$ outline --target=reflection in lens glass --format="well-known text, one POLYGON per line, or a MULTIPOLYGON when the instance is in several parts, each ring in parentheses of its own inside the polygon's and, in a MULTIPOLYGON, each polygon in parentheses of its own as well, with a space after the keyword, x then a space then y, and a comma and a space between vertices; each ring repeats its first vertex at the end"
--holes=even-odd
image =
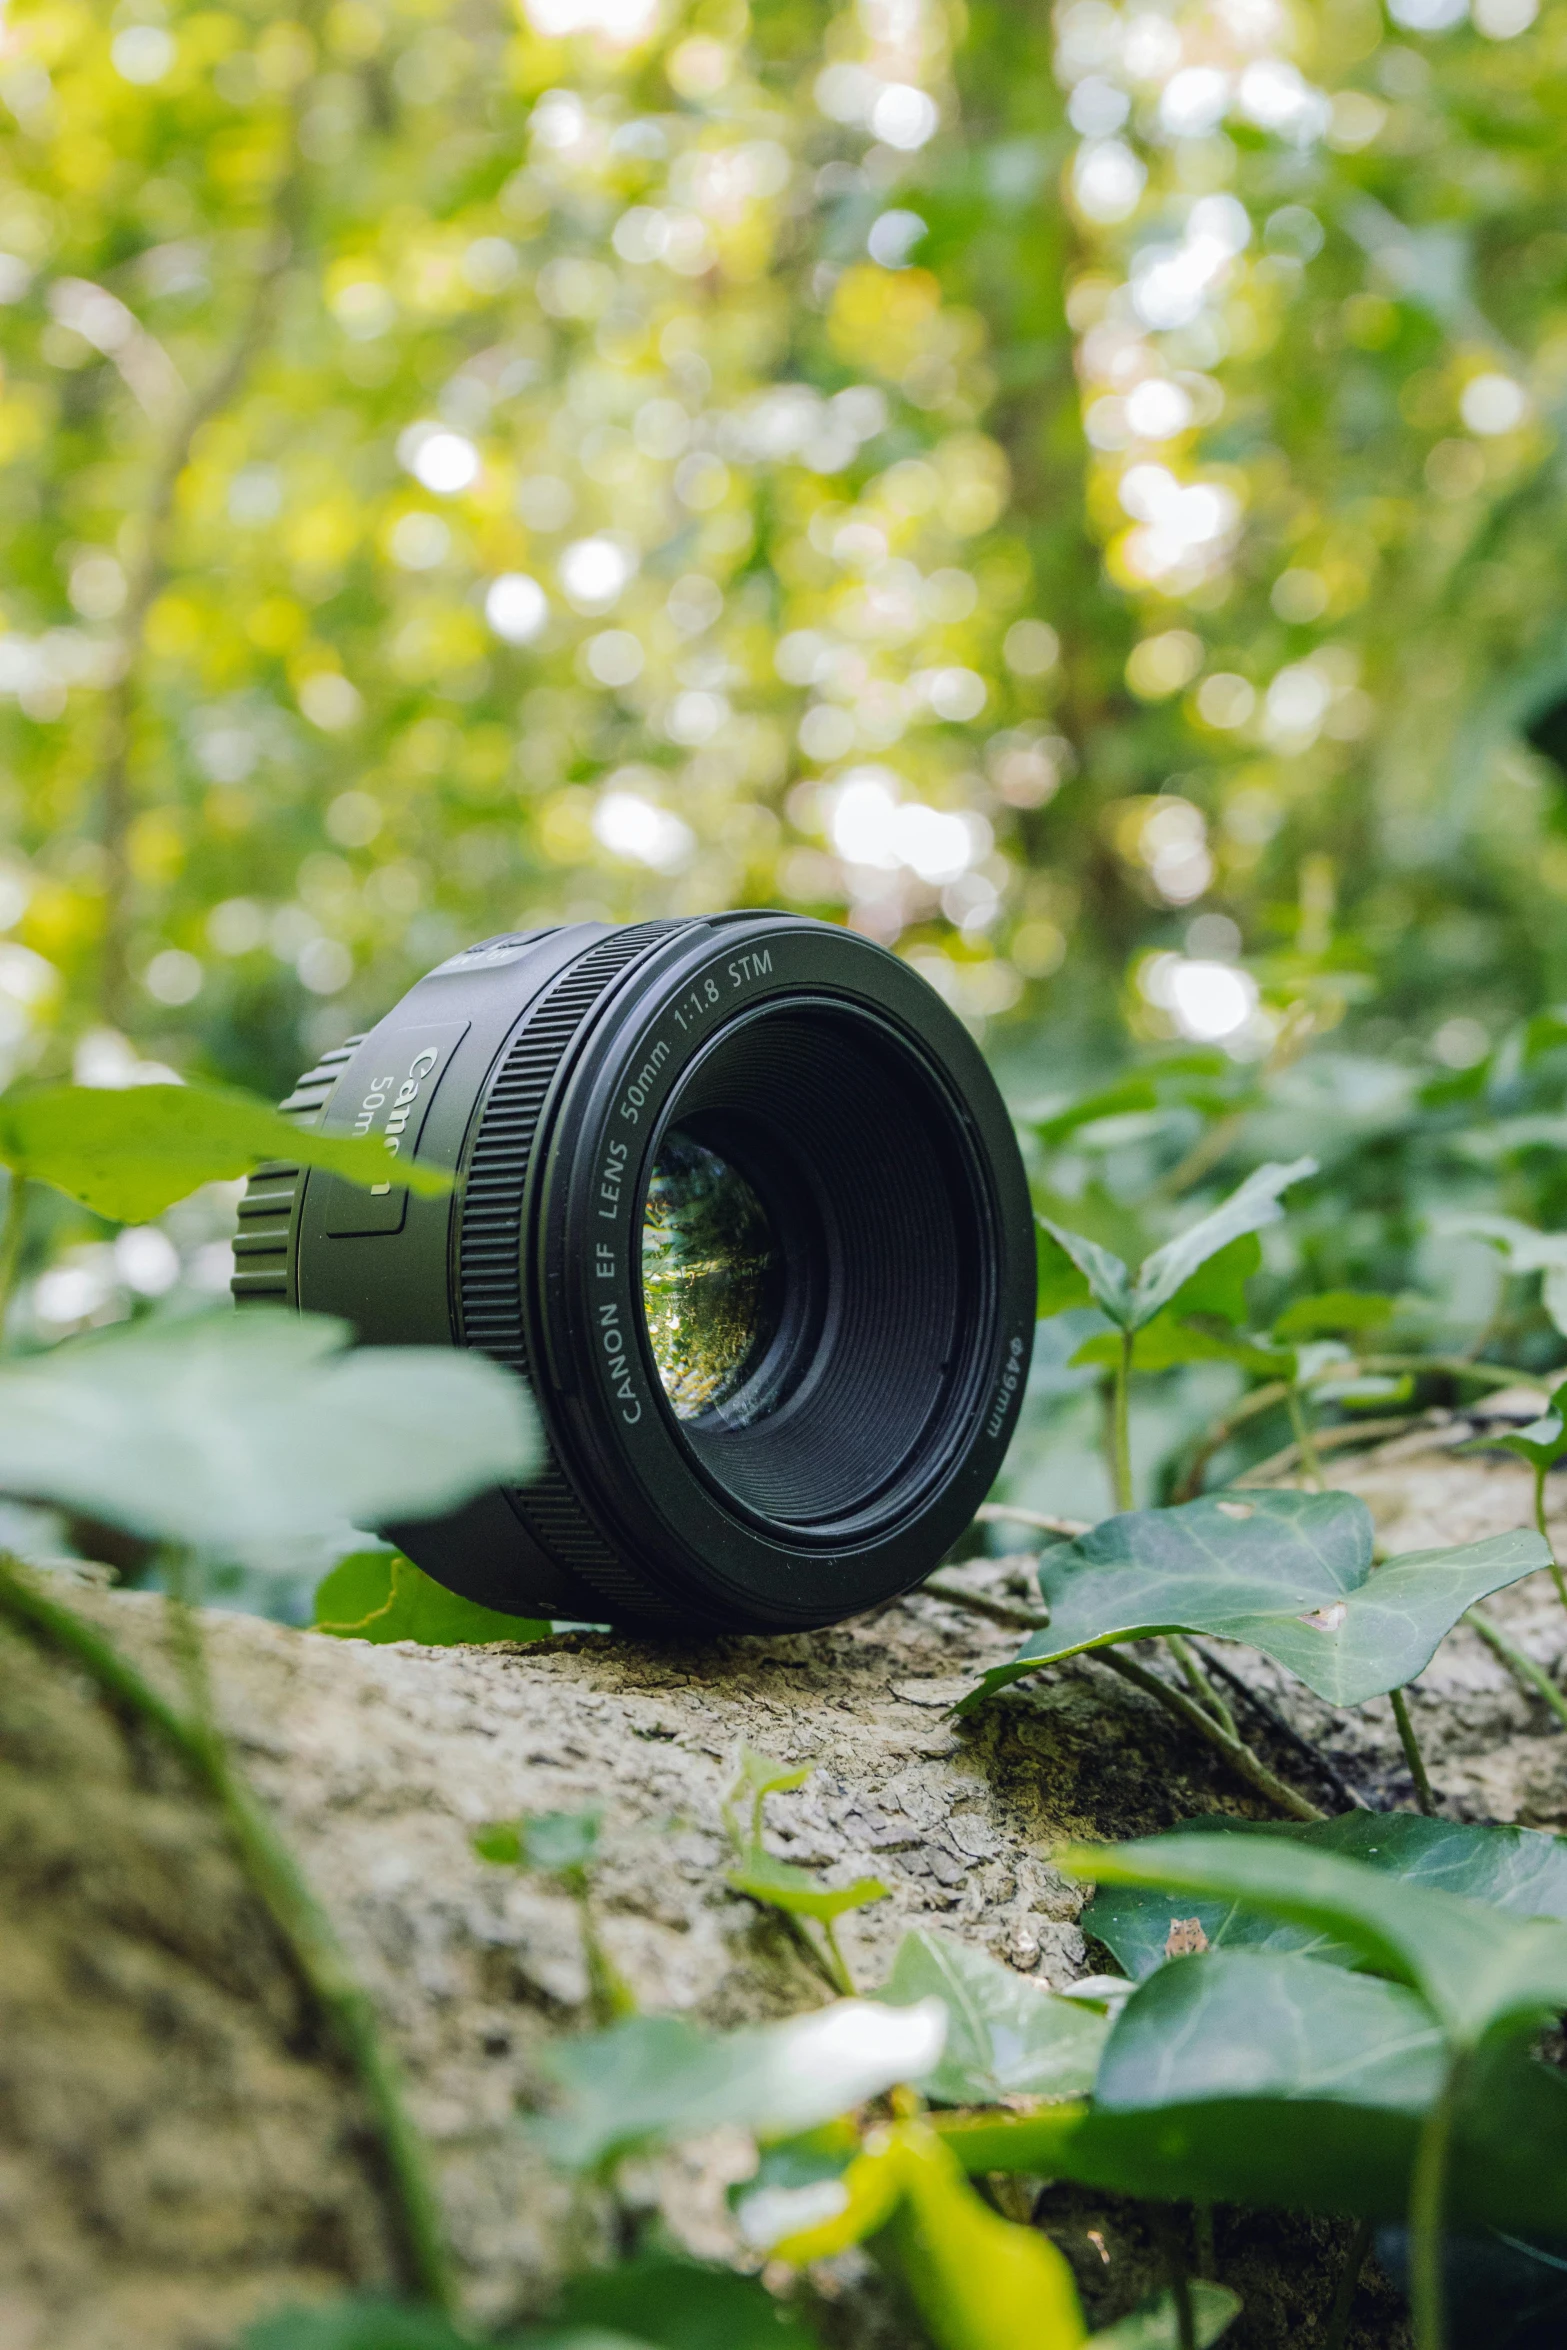
POLYGON ((676 1128, 665 1138, 656 1161, 644 1211, 642 1265, 645 1320, 661 1381, 677 1417, 688 1421, 730 1402, 762 1359, 779 1325, 776 1299, 781 1259, 772 1229, 753 1188, 723 1159, 676 1128))

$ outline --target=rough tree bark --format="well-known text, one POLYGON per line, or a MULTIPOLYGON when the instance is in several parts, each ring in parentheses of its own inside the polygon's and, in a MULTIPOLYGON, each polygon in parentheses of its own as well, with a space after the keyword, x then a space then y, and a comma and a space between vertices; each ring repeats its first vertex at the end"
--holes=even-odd
MULTIPOLYGON (((878 1873, 890 1898, 844 1921, 843 1940, 858 1982, 876 1985, 906 1924, 930 1921, 1057 1985, 1085 1970, 1077 1894, 1050 1867, 1061 1836, 1126 1836, 1217 1808, 1256 1814, 1256 1799, 1150 1701, 1091 1661, 1077 1661, 959 1724, 950 1704, 1017 1635, 925 1595, 821 1636, 683 1646, 579 1635, 512 1650, 377 1649, 220 1614, 206 1620, 220 1708, 250 1781, 276 1813, 374 1995, 432 2150, 468 2309, 483 2324, 538 2310, 563 2269, 603 2248, 605 2213, 546 2170, 518 2119, 546 2097, 539 2056, 557 2035, 584 2028, 587 1985, 572 1905, 546 1882, 487 1867, 471 1853, 470 1830, 485 1818, 598 1803, 607 1814, 599 1888, 606 1943, 643 2002, 723 2025, 795 2010, 827 1995, 779 1925, 727 1889, 719 1805, 739 1739, 817 1770, 807 1788, 768 1805, 774 1849, 839 1876, 878 1873)), ((226 2350, 253 2313, 391 2277, 393 2249, 367 2120, 205 1805, 163 1752, 58 1661, 11 1632, 0 1637, 0 2350, 226 2350)), ((1567 1741, 1470 1632, 1459 1632, 1413 1696, 1434 1779, 1454 1813, 1553 1826, 1567 1821, 1567 1741)), ((1336 1473, 1370 1499, 1389 1550, 1460 1540, 1528 1520, 1528 1477, 1512 1463, 1451 1459, 1423 1438, 1336 1473)), ((1234 2218, 1219 2230, 1222 2271, 1250 2296, 1235 2350, 1298 2339, 1331 2290, 1332 2227, 1234 2218)), ((1233 1651, 1247 1678, 1378 1802, 1410 1801, 1389 1708, 1335 1716, 1261 1661, 1233 1651)), ((1111 2313, 1156 2273, 1146 2214, 1057 2191, 1040 2212, 1079 2265, 1092 2306, 1111 2313)), ((717 2140, 650 2171, 644 2188, 693 2250, 729 2250, 721 2190, 741 2154, 717 2140)), ((159 1601, 83 1589, 69 1596, 171 1691, 159 1601)), ((1512 1638, 1549 1663, 1567 1647, 1558 1605, 1543 1575, 1491 1605, 1512 1638)), ((851 2262, 822 2324, 841 2343, 906 2345, 908 2329, 859 2288, 851 2262)), ((1375 2280, 1362 2296, 1357 2343, 1402 2338, 1375 2280)), ((990 1592, 1027 1589, 1022 1561, 955 1570, 990 1592)), ((1280 1772, 1310 1786, 1301 1759, 1264 1731, 1260 1742, 1280 1772)))

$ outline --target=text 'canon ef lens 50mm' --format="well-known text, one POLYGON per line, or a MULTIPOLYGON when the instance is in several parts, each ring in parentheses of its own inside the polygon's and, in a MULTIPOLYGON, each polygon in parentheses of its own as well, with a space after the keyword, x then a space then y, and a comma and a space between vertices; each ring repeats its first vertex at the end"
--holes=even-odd
POLYGON ((456 954, 419 982, 374 1030, 324 1057, 283 1107, 306 1124, 375 1135, 456 1175, 450 1198, 416 1199, 393 1181, 372 1193, 318 1170, 274 1169, 253 1177, 241 1210, 236 1297, 345 1316, 367 1343, 446 1343, 483 1350, 528 1382, 549 1443, 544 1471, 526 1488, 493 1492, 442 1521, 389 1530, 425 1571, 467 1597, 510 1613, 788 1631, 838 1621, 921 1580, 961 1533, 998 1471, 1020 1404, 1032 1342, 1036 1262, 1027 1189, 1010 1122, 977 1047, 932 989, 899 959, 853 934, 798 916, 746 913, 612 928, 594 923, 493 939, 456 954))

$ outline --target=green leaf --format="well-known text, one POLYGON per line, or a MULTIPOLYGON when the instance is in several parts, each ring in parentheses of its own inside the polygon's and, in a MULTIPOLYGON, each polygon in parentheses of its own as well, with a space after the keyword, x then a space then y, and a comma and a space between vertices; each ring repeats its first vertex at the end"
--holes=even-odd
POLYGON ((345 1352, 349 1326, 333 1319, 257 1310, 146 1321, 73 1340, 48 1353, 0 1365, 0 1491, 62 1504, 153 1538, 276 1567, 282 1545, 336 1531, 344 1519, 372 1524, 437 1514, 493 1484, 525 1479, 538 1457, 535 1422, 526 1392, 511 1374, 478 1354, 443 1348, 366 1348, 345 1352))
POLYGON ((1289 1344, 1326 1336, 1338 1337, 1363 1333, 1390 1320, 1396 1309, 1396 1300, 1380 1293, 1341 1291, 1322 1292, 1296 1300, 1275 1321, 1272 1334, 1275 1339, 1289 1344))
MULTIPOLYGON (((1392 2103, 1357 2105, 1351 2098, 1216 2096, 1124 2112, 1064 2104, 1029 2113, 939 2117, 939 2132, 970 2173, 1007 2172, 1068 2179, 1118 2193, 1180 2203, 1196 2200, 1402 2220, 1407 2210, 1411 2167, 1423 2116, 1392 2103)), ((1478 2055, 1456 2110, 1447 2206, 1454 2225, 1489 2225, 1561 2242, 1566 2231, 1559 2181, 1567 2174, 1567 2080, 1510 2042, 1478 2055)), ((1327 1980, 1357 1980, 1323 1968, 1327 1980)))
POLYGON ((1239 1327, 1248 1319, 1245 1285, 1261 1268, 1261 1248, 1254 1232, 1247 1232, 1232 1240, 1203 1262, 1171 1299, 1168 1310, 1177 1317, 1202 1314, 1214 1316, 1239 1327))
POLYGON ((1069 2097, 1084 2093, 1091 2085, 1109 2026, 1106 2015, 1079 2002, 1054 1996, 1045 1987, 933 1928, 906 1932, 898 1948, 891 1974, 878 1999, 901 2008, 935 1995, 948 2013, 948 2032, 941 2060, 916 2086, 938 2103, 957 2105, 993 2103, 1012 2095, 1069 2097))
MULTIPOLYGON (((367 1188, 387 1183, 387 1148, 383 1139, 324 1134, 299 1126, 256 1098, 231 1090, 191 1084, 162 1084, 115 1088, 60 1086, 0 1101, 0 1159, 25 1178, 41 1180, 109 1219, 145 1223, 206 1182, 239 1178, 269 1160, 323 1167, 367 1188)), ((414 1161, 395 1161, 397 1181, 422 1196, 440 1196, 452 1189, 452 1176, 414 1161)))
POLYGON ((1283 1218, 1278 1195, 1291 1184, 1317 1172, 1317 1162, 1309 1157, 1286 1163, 1270 1162, 1259 1168, 1220 1206, 1147 1258, 1137 1273, 1126 1312, 1113 1317, 1133 1328, 1139 1328, 1173 1300, 1201 1266, 1238 1237, 1252 1233, 1283 1218))
POLYGON ((1494 2031, 1530 2034, 1567 2003, 1567 1926, 1555 1920, 1519 1919, 1467 1898, 1398 1879, 1360 1860, 1280 1837, 1179 1834, 1112 1847, 1068 1847, 1056 1854, 1057 1866, 1097 1883, 1143 1884, 1176 1893, 1237 1899, 1274 1916, 1333 1934, 1359 1951, 1363 1963, 1415 1988, 1435 2012, 1452 2046, 1469 2050, 1494 2031))
MULTIPOLYGON (((1485 1902, 1516 1916, 1552 1916, 1567 1922, 1567 1839, 1537 1830, 1463 1823, 1405 1813, 1352 1812, 1323 1822, 1247 1822, 1228 1815, 1203 1816, 1186 1824, 1186 1831, 1274 1835, 1346 1855, 1404 1879, 1485 1902)), ((1286 1922, 1231 1900, 1173 1902, 1164 1891, 1144 1886, 1103 1885, 1082 1913, 1080 1926, 1106 1946, 1129 1975, 1140 1982, 1165 1962, 1172 1928, 1181 1920, 1197 1923, 1209 1948, 1293 1950, 1332 1964, 1355 1965, 1359 1952, 1332 1934, 1286 1922)))
POLYGON ((726 1879, 732 1889, 785 1912, 827 1922, 887 1896, 890 1889, 877 1879, 865 1878, 835 1889, 824 1885, 815 1873, 784 1861, 754 1845, 748 1848, 726 1879))
POLYGON ((1550 1469, 1567 1451, 1567 1382, 1562 1382, 1550 1397, 1550 1409, 1539 1418, 1519 1429, 1483 1435, 1475 1440, 1475 1449, 1505 1449, 1538 1470, 1550 1469))
POLYGON ((775 2241, 776 2256, 799 2265, 831 2257, 873 2236, 902 2277, 935 2350, 1015 2350, 1023 2343, 1045 2350, 1074 2350, 1088 2338, 1070 2269, 1054 2243, 1034 2230, 1003 2219, 976 2196, 950 2150, 925 2120, 908 2119, 877 2130, 824 2196, 822 2218, 775 2241))
MULTIPOLYGON (((1173 2294, 1166 2292, 1145 2303, 1118 2322, 1092 2336, 1092 2343, 1102 2350, 1181 2350, 1179 2314, 1173 2294)), ((1195 2350, 1210 2350, 1240 2313, 1243 2305, 1240 2296, 1222 2285, 1195 2278, 1188 2283, 1195 2350)))
POLYGON ((594 1809, 577 1812, 557 1812, 483 1824, 472 1836, 472 1845, 480 1857, 496 1865, 510 1865, 573 1877, 586 1869, 596 1856, 603 1813, 594 1809))
POLYGON ((1025 1674, 1085 1650, 1162 1633, 1204 1634, 1244 1642, 1276 1657, 1330 1703, 1350 1706, 1408 1682, 1423 1669, 1446 1634, 1474 1602, 1549 1563, 1549 1550, 1537 1533, 1517 1531, 1450 1550, 1406 1554, 1373 1569, 1373 1527, 1364 1503, 1344 1493, 1262 1492, 1211 1496, 1172 1509, 1124 1513, 1045 1553, 1039 1573, 1051 1623, 1030 1638, 1012 1665, 993 1669, 959 1711, 1025 1674))
POLYGON ((400 1554, 386 1549, 354 1552, 339 1561, 318 1585, 314 1600, 314 1630, 336 1637, 360 1639, 377 1644, 411 1641, 426 1646, 472 1645, 534 1641, 549 1635, 550 1621, 510 1616, 481 1606, 445 1589, 400 1554))
POLYGON ((1040 1307, 1041 1313, 1065 1310, 1063 1306, 1091 1302, 1098 1305, 1117 1325, 1130 1326, 1131 1282, 1128 1267, 1105 1247, 1040 1215, 1035 1219, 1045 1235, 1067 1259, 1085 1284, 1089 1296, 1085 1300, 1081 1294, 1064 1295, 1067 1285, 1058 1270, 1041 1269, 1041 1295, 1063 1293, 1063 1303, 1040 1307))
POLYGON ((1085 1275, 1042 1218, 1035 1217, 1038 1267, 1036 1311, 1038 1319, 1048 1319, 1059 1313, 1094 1304, 1094 1294, 1085 1275))
MULTIPOLYGON (((1277 1377, 1288 1371, 1290 1358, 1219 1331, 1181 1321, 1172 1306, 1135 1331, 1131 1364, 1134 1370, 1158 1371, 1197 1361, 1220 1360, 1233 1362, 1261 1377, 1277 1377)), ((1112 1367, 1121 1359, 1122 1340, 1118 1332, 1101 1332, 1084 1341, 1069 1360, 1072 1368, 1088 1365, 1112 1367)))
POLYGON ((798 2314, 782 2306, 758 2279, 673 2258, 640 2257, 610 2269, 582 2273, 566 2285, 558 2308, 562 2321, 578 2326, 617 2330, 663 2350, 817 2350, 817 2337, 798 2314))
POLYGON ((1440 2090, 1446 2061, 1441 2027, 1422 1997, 1402 1985, 1324 1965, 1305 1955, 1257 1950, 1230 1950, 1173 1959, 1150 1977, 1126 2003, 1110 2034, 1093 2092, 1096 2110, 1126 2112, 1220 2097, 1323 2099, 1422 2113, 1440 2090))
POLYGON ((553 2159, 574 2170, 597 2167, 638 2147, 690 2137, 722 2124, 738 2125, 763 2138, 790 2137, 850 2111, 895 2085, 924 2075, 937 2063, 946 2029, 946 2012, 937 2000, 900 2011, 853 1999, 784 2022, 715 2037, 677 2016, 635 2017, 602 2033, 558 2044, 544 2060, 563 2094, 560 2115, 536 2126, 553 2159))

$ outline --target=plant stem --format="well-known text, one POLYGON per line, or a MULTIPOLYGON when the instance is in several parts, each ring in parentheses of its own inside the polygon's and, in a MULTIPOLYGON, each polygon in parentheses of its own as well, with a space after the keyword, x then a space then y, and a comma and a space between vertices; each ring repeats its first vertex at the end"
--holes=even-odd
POLYGON ((856 1986, 839 1942, 834 1921, 829 1918, 821 1921, 824 1940, 829 1960, 831 1975, 837 1989, 845 1996, 851 1998, 856 1997, 856 1986))
POLYGON ((1436 2100, 1425 2117, 1417 2144, 1411 2174, 1408 2214, 1409 2238, 1409 2299, 1415 2350, 1445 2350, 1447 2341, 1443 2222, 1447 2162, 1464 2059, 1455 2057, 1436 2100))
POLYGON ((937 1573, 928 1577, 917 1589, 926 1595, 1015 1629, 1034 1630, 1042 1628, 1050 1621, 1047 1612, 971 1590, 937 1573))
POLYGON ((1099 1662, 1152 1697, 1225 1757, 1238 1774, 1292 1818, 1318 1821, 1329 1816, 1285 1783, 1239 1738, 1231 1737, 1207 1711, 1168 1682, 1112 1648, 1102 1648, 1093 1652, 1099 1662))
POLYGON ((1287 1385, 1286 1402, 1299 1453, 1301 1465, 1312 1487, 1319 1492, 1324 1489, 1325 1481, 1308 1415, 1299 1385, 1293 1379, 1287 1385))
MULTIPOLYGON (((1406 1433, 1427 1421, 1427 1412, 1420 1411, 1341 1425, 1318 1431, 1314 1440, 1318 1455, 1330 1450, 1336 1450, 1406 1433)), ((1296 1469, 1302 1460, 1298 1443, 1293 1443, 1249 1469, 1231 1481, 1237 1490, 1264 1486, 1296 1469)))
POLYGON ((3 1346, 5 1325, 16 1286, 21 1260, 21 1252, 30 1187, 29 1179, 13 1167, 9 1174, 3 1218, 0 1222, 0 1346, 3 1346))
POLYGON ((1063 1539, 1073 1539, 1091 1530, 1090 1522, 1054 1516, 1008 1505, 985 1503, 974 1512, 976 1523, 999 1523, 1016 1522, 1063 1539))
POLYGON ((1507 1639, 1498 1626, 1477 1608, 1471 1608, 1464 1619, 1493 1651, 1526 1692, 1540 1696, 1567 1727, 1567 1699, 1542 1666, 1507 1639))
POLYGON ((1213 2205, 1207 2202, 1199 2202, 1193 2206, 1193 2257, 1194 2273, 1200 2278, 1213 2281, 1217 2274, 1213 2205))
POLYGON ((1198 1702, 1208 1710, 1232 1738, 1239 1739, 1240 1734, 1231 1710, 1210 1680, 1198 1653, 1184 1637, 1178 1634, 1167 1634, 1166 1644, 1198 1702))
POLYGON ((1200 1649, 1198 1653, 1208 1671, 1219 1676, 1243 1702, 1253 1709, 1275 1734, 1289 1744, 1322 1778, 1349 1809, 1372 1810, 1365 1796, 1348 1781, 1329 1757, 1324 1753, 1267 1700, 1210 1650, 1200 1649))
POLYGON ((1286 1388, 1283 1381, 1270 1381, 1256 1389, 1204 1434, 1176 1487, 1173 1497, 1178 1503, 1200 1496, 1207 1464, 1236 1431, 1248 1421, 1285 1400, 1286 1388))
POLYGON ((1534 1470, 1534 1509, 1537 1529, 1548 1550, 1551 1573, 1562 1605, 1567 1609, 1567 1585, 1548 1530, 1545 1505, 1545 1482, 1548 1464, 1538 1463, 1534 1470))
POLYGON ((1435 1816, 1437 1805, 1410 1714, 1404 1691, 1401 1687, 1390 1692, 1390 1700, 1404 1753, 1413 1781, 1420 1810, 1427 1816, 1435 1816))
POLYGON ((1320 2350, 1344 2350, 1355 2297, 1364 2263, 1371 2244, 1374 2230, 1372 2221, 1362 2219, 1357 2224, 1341 2269, 1320 2350))
POLYGON ((247 1882, 266 1908, 298 1975, 331 2026, 369 2107, 384 2167, 401 2262, 409 2288, 448 2312, 455 2306, 441 2222, 420 2139, 405 2109, 399 2072, 381 2042, 374 2007, 351 1973, 333 1929, 280 1835, 236 1772, 220 1735, 177 1711, 98 1633, 73 1612, 49 1599, 16 1563, 0 1555, 0 1610, 39 1642, 67 1656, 117 1707, 154 1730, 218 1806, 247 1882))
POLYGON ((1135 1506, 1129 1423, 1130 1375, 1135 1338, 1133 1332, 1122 1330, 1120 1354, 1115 1370, 1112 1415, 1112 1470, 1117 1509, 1123 1512, 1132 1511, 1135 1506))

